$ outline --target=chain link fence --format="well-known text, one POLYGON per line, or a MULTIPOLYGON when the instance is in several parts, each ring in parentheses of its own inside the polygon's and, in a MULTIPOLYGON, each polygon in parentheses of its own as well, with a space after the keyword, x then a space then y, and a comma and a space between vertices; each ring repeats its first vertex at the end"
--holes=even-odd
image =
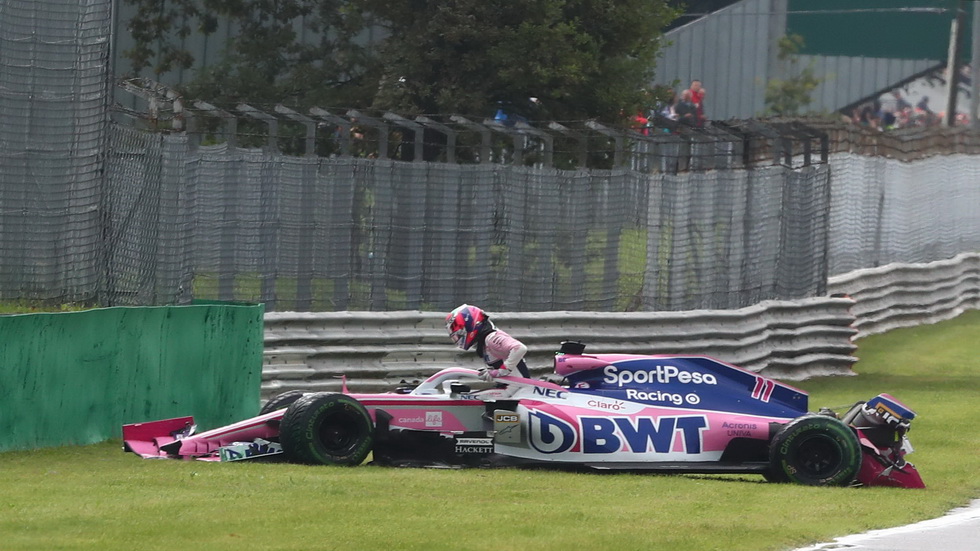
POLYGON ((736 308, 773 298, 799 298, 821 294, 825 289, 830 173, 827 164, 797 168, 778 166, 676 174, 643 172, 630 168, 567 170, 510 165, 409 162, 372 158, 296 156, 222 144, 197 147, 186 133, 148 133, 117 125, 109 165, 109 271, 116 278, 107 290, 112 303, 200 299, 265 301, 268 310, 443 310, 461 302, 476 302, 498 311, 584 310, 623 311, 651 309, 736 308))
POLYGON ((112 88, 108 71, 111 1, 90 0, 82 2, 55 1, 33 2, 0 1, 0 207, 0 300, 38 299, 62 302, 94 300, 103 284, 104 239, 101 222, 102 187, 106 153, 107 125, 106 113, 112 88))
POLYGON ((593 310, 614 311, 739 308, 769 299, 793 299, 825 294, 828 275, 895 261, 922 262, 980 249, 977 136, 959 131, 884 135, 822 121, 723 121, 698 129, 659 121, 637 128, 614 128, 594 123, 514 123, 449 116, 409 119, 390 113, 296 112, 282 106, 184 106, 181 97, 144 81, 120 85, 146 101, 144 109, 108 108, 112 92, 107 66, 111 2, 0 2, 0 240, 0 300, 88 301, 99 305, 181 303, 196 299, 263 301, 270 310, 444 310, 467 300, 497 311, 593 310))

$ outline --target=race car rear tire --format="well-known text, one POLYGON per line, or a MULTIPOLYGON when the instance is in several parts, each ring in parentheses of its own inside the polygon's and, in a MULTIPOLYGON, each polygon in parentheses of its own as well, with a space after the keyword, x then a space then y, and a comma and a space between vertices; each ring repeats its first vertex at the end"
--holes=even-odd
POLYGON ((347 395, 335 393, 323 393, 302 396, 289 406, 282 418, 280 426, 280 442, 287 459, 301 463, 330 465, 353 466, 361 464, 372 450, 374 437, 373 423, 367 411, 361 403, 347 395))
POLYGON ((304 395, 304 391, 298 390, 289 390, 275 396, 265 403, 260 410, 259 415, 261 415, 282 409, 287 407, 304 395))
POLYGON ((806 485, 825 486, 845 486, 852 483, 860 470, 862 454, 859 442, 853 430, 841 421, 830 416, 808 415, 791 420, 774 436, 770 445, 770 471, 766 478, 770 480, 792 482, 806 485))

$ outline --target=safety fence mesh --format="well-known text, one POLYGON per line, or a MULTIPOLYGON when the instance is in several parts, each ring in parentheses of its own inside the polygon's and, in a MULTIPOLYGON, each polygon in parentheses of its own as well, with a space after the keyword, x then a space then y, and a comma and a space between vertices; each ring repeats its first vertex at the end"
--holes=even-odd
POLYGON ((112 91, 108 69, 111 1, 0 2, 0 301, 90 302, 101 305, 181 303, 196 299, 262 301, 269 310, 445 310, 465 300, 498 311, 594 310, 607 311, 739 308, 768 299, 792 299, 824 294, 828 275, 894 262, 923 262, 980 250, 980 139, 976 133, 954 130, 885 134, 864 132, 845 125, 818 122, 728 121, 703 128, 657 128, 647 133, 590 126, 599 138, 561 140, 531 128, 500 136, 471 152, 450 163, 446 144, 426 161, 426 145, 401 141, 388 156, 354 142, 346 155, 311 139, 291 153, 244 121, 252 137, 175 131, 176 118, 151 132, 109 108, 112 91))
POLYGON ((116 303, 203 298, 264 301, 269 309, 328 310, 359 309, 442 309, 457 302, 472 301, 500 310, 596 309, 608 310, 640 307, 646 260, 649 177, 632 171, 562 171, 495 165, 458 165, 349 158, 291 157, 219 145, 189 149, 185 135, 151 134, 117 126, 113 134, 108 218, 111 222, 108 259, 116 281, 109 298, 116 303))
POLYGON ((795 168, 783 165, 672 174, 642 172, 630 169, 566 171, 506 165, 407 162, 359 158, 295 157, 222 144, 194 147, 185 134, 154 133, 113 124, 109 133, 103 197, 92 204, 92 220, 63 213, 61 222, 77 229, 46 236, 10 232, 18 218, 4 210, 5 243, 27 238, 63 248, 77 259, 51 284, 15 267, 17 248, 4 247, 4 266, 20 277, 2 279, 3 293, 18 298, 73 298, 72 288, 59 283, 88 273, 95 297, 103 304, 163 304, 198 299, 263 301, 269 310, 359 310, 444 309, 468 300, 498 311, 586 310, 678 310, 743 307, 768 299, 790 299, 824 294, 827 275, 892 262, 931 261, 980 248, 977 179, 980 157, 965 155, 926 158, 911 163, 850 153, 832 153, 828 163, 795 168), (89 235, 89 250, 63 241, 76 235, 89 235), (31 280, 37 287, 17 287, 31 280))
POLYGON ((115 278, 108 290, 112 303, 201 299, 264 301, 269 310, 365 310, 444 309, 467 300, 500 311, 740 308, 766 299, 810 297, 825 290, 830 174, 829 165, 655 175, 628 169, 567 171, 488 164, 415 163, 357 158, 294 157, 220 145, 193 148, 184 134, 153 134, 115 126, 110 167, 108 271, 115 278))
POLYGON ((103 244, 101 224, 102 171, 105 157, 106 113, 111 87, 108 73, 110 0, 79 2, 0 2, 0 300, 47 299, 66 301, 93 299, 101 285, 103 244))
POLYGON ((151 133, 114 125, 108 167, 106 264, 111 275, 105 296, 111 303, 146 303, 207 299, 263 301, 269 310, 440 310, 468 300, 498 311, 587 310, 679 310, 744 307, 763 300, 799 298, 824 294, 828 275, 887 263, 937 260, 980 248, 980 199, 976 185, 980 156, 962 155, 923 158, 913 162, 841 152, 830 154, 828 162, 799 167, 780 165, 678 173, 644 172, 631 169, 568 171, 507 165, 429 163, 346 157, 291 156, 224 144, 195 147, 186 134, 151 133))
POLYGON ((980 156, 959 154, 919 159, 914 162, 904 162, 882 157, 871 157, 850 153, 841 153, 833 157, 834 175, 832 189, 831 227, 828 257, 830 276, 838 275, 857 269, 875 267, 898 262, 909 263, 927 262, 949 258, 964 252, 980 252, 980 156))

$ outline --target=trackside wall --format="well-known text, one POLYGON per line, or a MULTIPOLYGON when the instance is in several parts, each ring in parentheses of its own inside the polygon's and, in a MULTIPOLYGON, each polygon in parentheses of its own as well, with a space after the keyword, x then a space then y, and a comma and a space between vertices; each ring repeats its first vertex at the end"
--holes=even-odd
POLYGON ((895 263, 875 268, 857 270, 830 278, 828 284, 830 293, 849 296, 856 302, 852 310, 856 319, 857 338, 886 332, 894 329, 934 323, 954 318, 966 311, 980 309, 980 253, 965 253, 948 260, 925 263, 895 263))
MULTIPOLYGON (((684 354, 707 355, 766 375, 788 379, 802 379, 818 375, 852 375, 854 332, 851 299, 826 297, 791 301, 767 301, 739 310, 702 310, 683 312, 616 313, 565 311, 554 312, 492 313, 495 323, 528 345, 527 363, 536 377, 552 372, 554 355, 563 340, 577 340, 587 344, 587 353, 684 354)), ((266 315, 265 352, 262 392, 264 399, 286 390, 335 391, 341 388, 342 375, 354 391, 380 391, 393 389, 402 380, 411 381, 429 376, 441 368, 458 365, 479 369, 483 365, 473 351, 463 352, 454 347, 447 336, 443 313, 412 311, 393 312, 339 312, 333 313, 271 312, 266 315)))
POLYGON ((0 451, 100 442, 120 435, 122 424, 193 414, 202 429, 226 424, 257 413, 262 365, 263 305, 205 304, 174 307, 108 308, 77 312, 13 315, 0 317, 0 415, 0 451))
MULTIPOLYGON (((563 339, 579 340, 588 344, 587 352, 705 354, 775 378, 797 380, 819 375, 850 375, 857 359, 854 355, 856 339, 897 328, 929 324, 954 318, 966 311, 980 309, 980 253, 965 253, 948 260, 915 264, 897 263, 871 269, 857 270, 829 279, 830 297, 794 301, 766 301, 744 309, 629 313, 578 312, 495 313, 497 323, 529 345, 528 362, 536 377, 552 369, 552 356, 563 339)), ((339 389, 344 375, 353 389, 391 390, 402 379, 412 381, 454 364, 475 368, 483 366, 473 352, 462 353, 450 345, 440 312, 352 312, 328 313, 272 312, 266 314, 265 348, 262 393, 265 399, 285 390, 330 391, 339 389)))

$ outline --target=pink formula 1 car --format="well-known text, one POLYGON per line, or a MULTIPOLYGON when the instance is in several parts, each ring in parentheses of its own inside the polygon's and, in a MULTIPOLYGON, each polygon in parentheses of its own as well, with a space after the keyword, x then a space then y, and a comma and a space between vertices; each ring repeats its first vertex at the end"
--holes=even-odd
POLYGON ((915 413, 887 393, 856 405, 840 418, 831 411, 810 414, 805 392, 712 358, 694 356, 588 355, 580 343, 564 343, 554 362, 559 383, 508 376, 488 384, 473 369, 445 368, 414 387, 381 394, 287 392, 269 400, 258 417, 194 435, 192 417, 127 425, 122 429, 126 449, 145 457, 221 460, 280 458, 309 464, 360 465, 371 453, 375 464, 403 466, 510 466, 693 473, 759 473, 769 480, 814 485, 871 485, 924 487, 915 467, 904 459, 911 450, 906 434, 915 413))

